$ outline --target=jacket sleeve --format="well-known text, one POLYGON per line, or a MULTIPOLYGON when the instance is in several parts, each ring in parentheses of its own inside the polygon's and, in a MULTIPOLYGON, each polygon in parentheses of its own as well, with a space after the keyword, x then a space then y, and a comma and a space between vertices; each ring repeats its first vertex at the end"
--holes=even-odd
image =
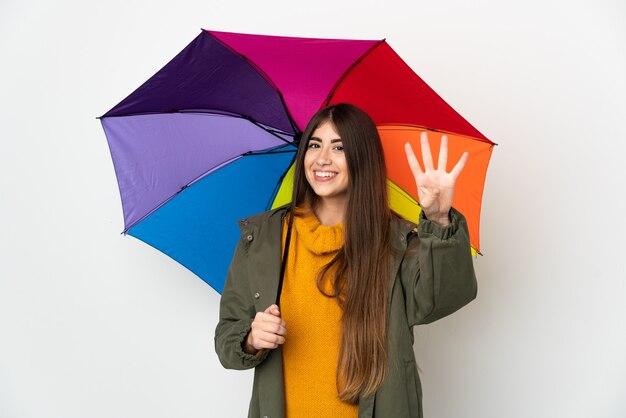
POLYGON ((215 331, 215 349, 221 363, 225 368, 242 370, 255 367, 263 361, 271 350, 261 350, 254 356, 243 351, 242 344, 251 328, 251 324, 256 314, 253 298, 251 297, 248 272, 247 240, 239 239, 227 276, 220 303, 219 321, 215 331))
POLYGON ((450 213, 451 223, 447 227, 443 227, 429 220, 421 212, 417 235, 413 233, 408 237, 407 248, 401 267, 401 279, 404 290, 407 315, 409 326, 429 323, 453 313, 473 300, 477 294, 477 281, 475 275, 466 220, 462 214, 452 207, 450 213))

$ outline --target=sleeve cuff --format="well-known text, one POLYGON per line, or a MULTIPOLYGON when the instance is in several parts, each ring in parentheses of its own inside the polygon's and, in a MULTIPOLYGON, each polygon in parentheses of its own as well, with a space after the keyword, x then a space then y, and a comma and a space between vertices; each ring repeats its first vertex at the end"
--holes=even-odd
POLYGON ((251 328, 252 319, 245 323, 240 331, 236 340, 236 345, 235 350, 238 356, 247 362, 258 363, 266 358, 270 350, 261 349, 255 354, 249 354, 243 351, 243 343, 249 332, 251 328))
POLYGON ((447 240, 455 234, 458 229, 460 220, 463 215, 452 207, 449 212, 450 224, 444 227, 428 219, 423 211, 420 212, 418 227, 418 232, 433 235, 443 240, 447 240))

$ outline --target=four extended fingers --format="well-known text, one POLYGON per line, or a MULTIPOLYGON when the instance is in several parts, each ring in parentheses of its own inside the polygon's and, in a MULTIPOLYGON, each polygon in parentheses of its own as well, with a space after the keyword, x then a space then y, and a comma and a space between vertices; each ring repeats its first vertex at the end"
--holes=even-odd
POLYGON ((438 170, 442 170, 447 173, 447 168, 448 146, 448 139, 447 135, 443 135, 441 138, 439 157, 438 164, 438 170))
POLYGON ((465 151, 455 166, 450 173, 455 181, 458 177, 465 166, 467 161, 469 157, 469 153, 465 151))
POLYGON ((409 142, 408 141, 405 145, 405 150, 410 168, 416 178, 421 174, 423 174, 423 172, 411 146, 409 142))
POLYGON ((434 170, 432 157, 428 140, 427 134, 424 130, 420 135, 421 141, 421 145, 422 157, 425 171, 434 170))
MULTIPOLYGON (((431 170, 435 171, 433 164, 432 156, 426 131, 423 131, 420 135, 420 139, 422 154, 422 158, 424 166, 424 171, 421 167, 419 161, 416 157, 410 143, 409 142, 405 143, 405 150, 410 168, 416 178, 427 171, 431 170)), ((442 135, 441 140, 437 171, 441 170, 447 174, 448 138, 446 134, 442 135)), ((453 177, 456 180, 465 166, 465 165, 469 157, 469 152, 464 152, 464 153, 450 173, 453 177)))

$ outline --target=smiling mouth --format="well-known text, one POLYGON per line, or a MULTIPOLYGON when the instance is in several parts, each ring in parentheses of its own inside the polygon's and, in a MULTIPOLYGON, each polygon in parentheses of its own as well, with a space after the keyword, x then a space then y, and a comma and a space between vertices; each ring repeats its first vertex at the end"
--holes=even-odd
POLYGON ((326 178, 329 179, 334 177, 338 174, 332 171, 313 171, 313 174, 315 174, 315 178, 316 177, 326 178))
POLYGON ((338 174, 333 171, 313 171, 313 177, 317 183, 325 183, 333 180, 337 175, 338 174))

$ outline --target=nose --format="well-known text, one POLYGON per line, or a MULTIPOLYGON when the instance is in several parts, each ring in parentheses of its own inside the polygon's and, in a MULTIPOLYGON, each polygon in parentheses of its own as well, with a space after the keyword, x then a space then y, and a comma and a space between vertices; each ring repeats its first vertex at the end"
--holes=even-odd
POLYGON ((320 165, 325 165, 330 164, 330 160, 329 149, 325 147, 323 147, 318 156, 317 163, 320 165))

